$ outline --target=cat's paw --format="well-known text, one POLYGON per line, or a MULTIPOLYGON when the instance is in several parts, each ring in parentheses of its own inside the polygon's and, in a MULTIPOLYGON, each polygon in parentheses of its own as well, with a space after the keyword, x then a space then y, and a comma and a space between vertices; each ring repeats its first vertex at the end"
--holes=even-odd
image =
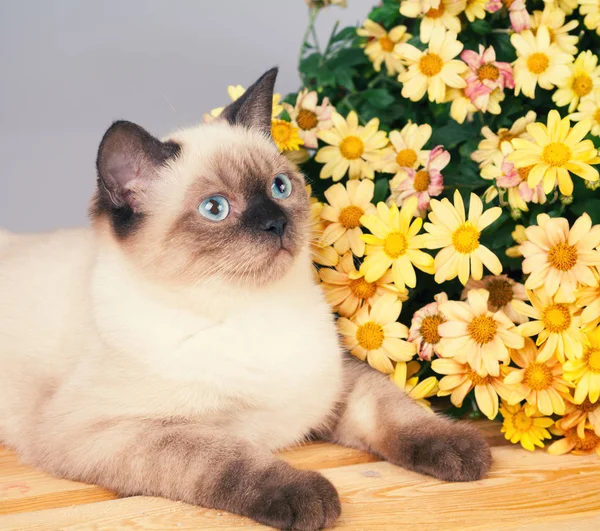
POLYGON ((433 425, 425 424, 421 427, 399 435, 397 445, 397 463, 414 471, 433 476, 446 481, 473 481, 483 478, 490 468, 492 461, 491 451, 488 444, 478 430, 466 424, 440 422, 433 425))
POLYGON ((296 470, 289 467, 283 475, 279 469, 263 476, 262 481, 257 483, 256 488, 260 491, 253 504, 248 509, 248 516, 261 523, 280 529, 285 529, 305 531, 314 531, 332 526, 339 516, 341 511, 339 497, 335 488, 327 479, 317 472, 296 470))

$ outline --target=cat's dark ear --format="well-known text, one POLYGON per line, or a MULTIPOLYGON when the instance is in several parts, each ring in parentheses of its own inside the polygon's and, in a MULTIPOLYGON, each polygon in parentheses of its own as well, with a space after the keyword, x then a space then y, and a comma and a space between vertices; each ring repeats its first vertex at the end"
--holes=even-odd
POLYGON ((227 120, 232 125, 238 124, 250 128, 255 128, 268 133, 271 131, 272 103, 275 81, 279 70, 276 66, 265 73, 251 86, 246 91, 242 96, 224 109, 221 115, 223 119, 227 120))
POLYGON ((162 142, 153 136, 140 126, 128 121, 117 121, 106 131, 100 145, 97 157, 98 187, 98 192, 100 199, 106 201, 107 207, 130 210, 135 213, 141 209, 139 197, 156 178, 160 167, 179 153, 180 148, 178 144, 171 142, 162 142))

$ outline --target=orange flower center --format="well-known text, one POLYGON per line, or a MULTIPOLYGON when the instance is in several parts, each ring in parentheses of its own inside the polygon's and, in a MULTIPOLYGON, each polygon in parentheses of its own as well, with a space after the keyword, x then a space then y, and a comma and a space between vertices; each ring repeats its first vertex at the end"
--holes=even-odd
POLYGON ((359 137, 351 135, 344 138, 340 145, 340 151, 343 157, 349 160, 353 160, 361 157, 364 152, 364 143, 359 137))
POLYGON ((574 77, 572 83, 572 89, 574 93, 581 97, 585 96, 591 93, 593 88, 593 82, 590 76, 584 73, 574 77))
POLYGON ((468 367, 466 374, 467 378, 472 382, 474 386, 485 385, 490 384, 492 380, 491 376, 487 376, 483 377, 479 375, 474 371, 468 367))
POLYGON ((353 229, 360 226, 360 218, 364 215, 364 211, 359 207, 354 205, 350 205, 342 209, 340 213, 338 218, 339 222, 344 228, 349 229, 353 229))
POLYGON ((544 147, 542 154, 542 159, 551 166, 556 167, 563 167, 571 158, 571 151, 569 147, 560 142, 552 142, 544 147))
POLYGON ((452 243, 457 252, 464 254, 469 254, 476 250, 479 246, 480 233, 471 222, 467 221, 452 233, 452 243))
POLYGON ((510 133, 510 131, 506 129, 502 129, 498 131, 499 143, 503 142, 504 141, 509 142, 518 137, 518 135, 513 135, 515 134, 510 133))
POLYGON ((598 403, 591 403, 588 397, 586 397, 584 401, 580 404, 575 405, 576 409, 584 413, 588 413, 595 410, 599 405, 598 403))
POLYGON ((513 420, 513 424, 516 429, 521 432, 525 432, 529 431, 533 424, 532 418, 522 411, 520 411, 514 415, 513 420))
POLYGON ((492 341, 496 335, 498 324, 491 316, 482 315, 474 317, 467 327, 469 333, 472 339, 479 345, 484 345, 492 341))
POLYGON ((395 259, 405 254, 405 253, 408 248, 408 243, 404 234, 397 232, 391 232, 385 239, 384 247, 384 251, 389 258, 395 259))
POLYGON ((510 8, 514 1, 515 0, 502 0, 503 5, 508 9, 510 8))
POLYGON ((595 450, 600 442, 600 437, 597 436, 594 431, 586 429, 584 431, 584 438, 579 437, 574 429, 568 436, 571 441, 574 442, 573 452, 590 453, 595 450))
POLYGON ((578 254, 575 246, 564 243, 560 243, 551 247, 548 253, 548 262, 555 268, 561 271, 568 271, 576 265, 578 258, 578 254))
POLYGON ((540 391, 551 387, 553 380, 553 375, 551 370, 546 364, 535 362, 530 364, 525 371, 523 381, 526 386, 535 391, 540 391))
POLYGON ((415 175, 413 186, 416 192, 423 192, 428 190, 429 185, 430 181, 429 172, 426 170, 419 170, 415 175))
POLYGON ((600 108, 599 108, 594 112, 593 117, 593 118, 599 125, 600 123, 600 108))
POLYGON ((424 318, 421 324, 420 333, 426 343, 433 344, 437 344, 441 339, 438 328, 445 320, 440 314, 435 314, 424 318))
POLYGON ((379 42, 381 49, 386 52, 392 52, 394 48, 395 44, 387 35, 386 36, 379 38, 378 42, 379 42))
POLYGON ((441 1, 439 5, 438 9, 430 8, 425 15, 426 17, 435 19, 439 18, 444 14, 445 10, 445 6, 441 1))
POLYGON ((435 76, 441 72, 443 67, 443 62, 442 58, 438 55, 434 53, 429 53, 422 56, 419 61, 419 68, 422 74, 428 77, 432 77, 435 76))
POLYGON ((357 279, 351 280, 349 285, 352 293, 359 299, 368 299, 374 295, 376 291, 376 284, 367 282, 363 277, 357 279))
POLYGON ((311 130, 318 125, 318 119, 316 114, 312 111, 305 109, 301 109, 298 113, 296 121, 300 129, 305 130, 311 130))
POLYGON ((356 334, 356 338, 360 346, 369 351, 379 349, 382 345, 385 337, 383 329, 380 325, 372 321, 369 321, 358 327, 356 334))
POLYGON ((488 301, 491 306, 498 309, 504 307, 512 301, 514 294, 512 284, 507 279, 492 279, 485 285, 489 293, 489 297, 488 301))
POLYGON ((527 67, 531 73, 539 75, 545 72, 549 65, 549 59, 547 55, 543 53, 539 52, 535 52, 528 57, 527 62, 527 67))
POLYGON ((478 79, 481 81, 488 80, 495 81, 499 78, 500 74, 499 69, 495 66, 491 64, 484 64, 477 71, 478 75, 478 79))
POLYGON ((527 181, 530 172, 533 167, 533 165, 531 166, 524 167, 522 168, 518 168, 517 171, 522 181, 527 181))
POLYGON ((583 361, 587 368, 592 372, 596 373, 600 373, 600 349, 595 347, 591 347, 584 353, 583 361))
POLYGON ((403 149, 397 153, 396 160, 397 164, 402 167, 412 167, 417 160, 417 153, 412 149, 403 149))
POLYGON ((544 309, 542 313, 542 322, 547 330, 552 333, 561 333, 568 329, 571 323, 571 314, 567 305, 562 303, 553 303, 544 309))

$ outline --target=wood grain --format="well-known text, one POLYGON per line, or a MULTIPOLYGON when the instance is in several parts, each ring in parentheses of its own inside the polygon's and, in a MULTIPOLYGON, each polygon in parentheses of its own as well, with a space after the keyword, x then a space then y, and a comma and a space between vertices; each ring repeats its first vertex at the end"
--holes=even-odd
MULTIPOLYGON (((427 530, 474 530, 481 531, 493 529, 534 531, 600 529, 600 463, 596 455, 554 457, 542 452, 529 453, 513 446, 493 448, 494 464, 490 477, 478 482, 457 484, 445 483, 400 469, 384 462, 372 462, 324 469, 323 473, 338 487, 342 500, 343 514, 335 529, 353 531, 404 531, 419 526, 427 530)), ((156 498, 135 497, 70 507, 0 516, 0 529, 5 531, 80 530, 93 528, 99 530, 138 529, 228 530, 249 529, 267 529, 245 519, 219 511, 209 510, 156 498)), ((319 454, 329 449, 322 446, 319 454)))

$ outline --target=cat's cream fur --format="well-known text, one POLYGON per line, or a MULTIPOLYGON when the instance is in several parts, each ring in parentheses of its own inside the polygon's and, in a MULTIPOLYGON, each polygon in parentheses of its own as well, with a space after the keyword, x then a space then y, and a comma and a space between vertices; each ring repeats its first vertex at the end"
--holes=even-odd
MULTIPOLYGON (((271 140, 244 115, 244 120, 225 120, 175 133, 167 139, 182 147, 179 155, 158 168, 150 186, 135 190, 134 208, 146 214, 142 225, 126 237, 116 235, 107 216, 92 208, 93 228, 34 235, 0 234, 0 441, 18 450, 23 459, 60 476, 98 483, 125 495, 150 494, 230 510, 280 528, 316 529, 332 524, 339 514, 339 502, 334 487, 318 473, 297 471, 273 457, 271 451, 304 440, 311 434, 374 452, 402 466, 452 480, 479 479, 489 467, 489 450, 475 430, 432 416, 404 396, 388 379, 341 353, 333 317, 313 279, 307 243, 307 199, 301 186, 297 186, 296 210, 289 210, 296 223, 287 256, 248 242, 248 249, 229 250, 215 266, 198 249, 213 237, 217 255, 228 242, 197 228, 189 213, 199 201, 189 190, 224 185, 216 178, 198 183, 199 174, 210 175, 210 165, 231 167, 232 179, 244 180, 243 164, 265 165, 268 179, 283 170, 294 176, 296 171, 279 155, 271 140), (237 257, 235 267, 225 259, 232 253, 237 257)), ((264 105, 260 86, 247 97, 246 106, 264 105)), ((242 212, 247 201, 242 196, 235 206, 242 212)))

